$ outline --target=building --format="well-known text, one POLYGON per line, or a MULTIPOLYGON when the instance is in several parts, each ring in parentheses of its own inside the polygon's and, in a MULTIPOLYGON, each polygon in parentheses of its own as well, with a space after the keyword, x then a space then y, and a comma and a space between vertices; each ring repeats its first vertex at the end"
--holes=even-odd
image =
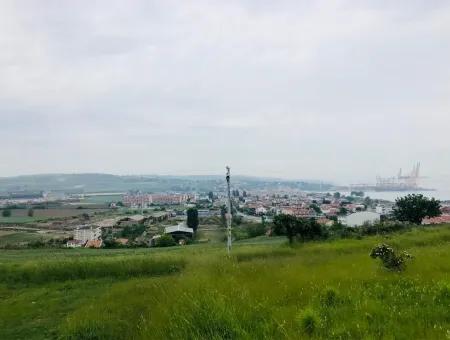
POLYGON ((429 218, 425 218, 422 222, 423 225, 430 225, 439 224, 450 223, 450 215, 441 215, 441 216, 429 218))
POLYGON ((191 228, 187 227, 184 222, 175 226, 171 226, 165 227, 165 234, 169 234, 173 236, 175 239, 179 238, 192 237, 194 232, 195 231, 191 228))
POLYGON ((70 240, 66 243, 66 247, 71 248, 76 248, 83 247, 86 242, 81 240, 70 240))
POLYGON ((344 217, 338 218, 341 223, 350 227, 356 227, 361 226, 368 223, 370 224, 374 224, 380 222, 381 216, 380 214, 374 212, 370 212, 365 211, 361 212, 357 212, 344 217))
POLYGON ((103 245, 103 241, 100 239, 96 239, 94 240, 90 240, 86 242, 85 247, 86 248, 101 248, 103 245))
POLYGON ((192 198, 186 194, 145 194, 139 193, 137 194, 130 194, 124 195, 122 200, 124 205, 130 207, 136 208, 139 207, 144 208, 150 206, 151 204, 164 205, 172 205, 183 204, 192 198))
POLYGON ((101 239, 101 233, 102 235, 101 228, 98 228, 100 227, 95 228, 87 226, 83 226, 75 229, 74 234, 74 240, 78 241, 82 241, 85 243, 88 241, 101 239))
POLYGON ((198 209, 198 216, 201 217, 209 217, 210 215, 210 210, 208 209, 198 209))

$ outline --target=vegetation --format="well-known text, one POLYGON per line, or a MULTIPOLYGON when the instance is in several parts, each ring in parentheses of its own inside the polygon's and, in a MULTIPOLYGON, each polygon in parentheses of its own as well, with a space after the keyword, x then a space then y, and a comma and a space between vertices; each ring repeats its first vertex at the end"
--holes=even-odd
POLYGON ((164 234, 160 236, 162 237, 156 239, 155 242, 155 246, 158 247, 167 247, 174 246, 177 244, 174 238, 169 234, 164 234))
POLYGON ((34 210, 31 208, 29 208, 27 212, 27 216, 29 217, 33 217, 34 215, 34 210))
POLYGON ((11 215, 11 210, 9 209, 3 209, 2 212, 2 216, 5 217, 10 217, 11 215))
POLYGON ((153 249, 115 249, 111 250, 75 249, 56 250, 42 249, 19 251, 0 251, 0 338, 43 339, 55 338, 64 339, 294 339, 302 338, 343 339, 446 339, 450 326, 449 312, 450 296, 450 225, 438 227, 417 228, 388 236, 390 245, 416 256, 402 272, 384 270, 367 255, 374 245, 386 242, 386 235, 369 236, 364 238, 302 243, 291 248, 279 243, 282 237, 262 238, 260 243, 253 245, 235 243, 231 257, 227 257, 223 244, 153 249))
POLYGON ((190 229, 191 227, 196 233, 199 224, 198 211, 196 208, 190 208, 188 209, 187 210, 187 225, 190 229))
POLYGON ((286 235, 291 245, 295 239, 303 241, 317 239, 321 238, 324 234, 323 228, 317 223, 315 219, 308 219, 300 218, 290 215, 281 214, 276 216, 275 216, 273 221, 274 227, 273 232, 274 230, 275 235, 286 235))
POLYGON ((370 256, 375 259, 380 258, 385 268, 390 269, 388 270, 403 271, 406 266, 406 260, 413 258, 410 254, 404 251, 399 254, 390 246, 386 244, 380 244, 372 249, 370 256))
POLYGON ((424 197, 422 194, 410 194, 406 196, 396 199, 393 213, 396 219, 400 221, 406 221, 417 224, 421 224, 423 219, 426 217, 435 217, 441 215, 440 205, 440 201, 433 198, 424 197))

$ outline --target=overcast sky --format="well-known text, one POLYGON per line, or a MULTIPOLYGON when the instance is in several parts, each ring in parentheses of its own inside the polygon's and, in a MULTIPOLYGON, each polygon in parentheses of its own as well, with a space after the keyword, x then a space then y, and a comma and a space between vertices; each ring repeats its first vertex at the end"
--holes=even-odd
POLYGON ((104 172, 118 174, 221 174, 228 163, 239 174, 330 180, 341 182, 373 181, 376 175, 394 176, 400 167, 409 170, 415 161, 421 161, 424 175, 436 178, 450 178, 450 1, 381 1, 263 1, 259 0, 197 1, 92 1, 0 0, 0 176, 39 173, 70 172, 104 172))

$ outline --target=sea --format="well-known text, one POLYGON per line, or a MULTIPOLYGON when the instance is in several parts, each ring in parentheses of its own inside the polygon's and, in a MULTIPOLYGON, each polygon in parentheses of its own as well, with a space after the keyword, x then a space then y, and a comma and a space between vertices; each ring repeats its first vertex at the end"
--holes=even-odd
MULTIPOLYGON (((437 199, 441 201, 450 201, 450 188, 441 188, 443 189, 438 189, 430 191, 390 191, 386 192, 372 191, 364 191, 365 196, 374 199, 379 199, 393 202, 398 198, 403 197, 409 194, 421 194, 427 197, 437 199)), ((350 192, 340 192, 346 195, 350 195, 350 192)))

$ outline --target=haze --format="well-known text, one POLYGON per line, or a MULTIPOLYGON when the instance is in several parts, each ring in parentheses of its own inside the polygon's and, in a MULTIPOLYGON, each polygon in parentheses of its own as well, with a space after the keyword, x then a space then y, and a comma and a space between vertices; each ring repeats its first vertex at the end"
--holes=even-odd
POLYGON ((364 1, 268 1, 4 1, 0 2, 0 122, 1 146, 0 177, 35 173, 76 172, 104 172, 118 174, 222 174, 227 163, 239 174, 355 182, 374 179, 375 175, 394 176, 400 166, 408 170, 415 161, 421 161, 424 174, 435 179, 449 179, 450 155, 448 132, 450 122, 450 1, 364 1))

